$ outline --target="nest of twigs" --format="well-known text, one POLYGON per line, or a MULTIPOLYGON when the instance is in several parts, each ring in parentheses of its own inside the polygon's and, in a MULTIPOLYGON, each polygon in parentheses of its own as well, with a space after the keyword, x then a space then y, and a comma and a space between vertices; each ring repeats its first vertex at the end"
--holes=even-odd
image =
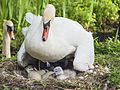
POLYGON ((67 89, 74 90, 97 90, 95 89, 101 90, 99 89, 103 90, 105 88, 106 88, 105 90, 107 90, 108 86, 106 86, 106 84, 108 73, 106 73, 105 69, 101 66, 99 65, 96 67, 95 68, 92 72, 79 72, 75 78, 73 79, 59 80, 53 77, 51 77, 45 81, 39 81, 31 80, 27 78, 27 74, 25 70, 24 69, 22 70, 19 69, 17 64, 16 61, 5 61, 0 63, 0 90, 2 90, 6 88, 10 89, 11 90, 24 90, 22 89, 27 90, 25 89, 30 90, 43 90, 41 89, 48 90, 63 90, 67 89))

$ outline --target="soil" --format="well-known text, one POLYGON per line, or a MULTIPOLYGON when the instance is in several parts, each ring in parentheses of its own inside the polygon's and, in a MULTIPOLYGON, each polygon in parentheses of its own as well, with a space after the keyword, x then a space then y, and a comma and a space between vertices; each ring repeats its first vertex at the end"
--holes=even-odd
MULTIPOLYGON (((24 69, 20 69, 17 64, 16 61, 10 61, 10 60, 8 61, 0 62, 0 90, 104 90, 108 90, 109 86, 109 83, 107 81, 108 74, 102 66, 98 65, 97 66, 93 71, 94 72, 79 72, 75 78, 73 79, 59 80, 55 78, 51 77, 48 79, 44 81, 39 81, 31 80, 27 78, 27 73, 24 69)), ((115 90, 114 88, 113 90, 115 90)))

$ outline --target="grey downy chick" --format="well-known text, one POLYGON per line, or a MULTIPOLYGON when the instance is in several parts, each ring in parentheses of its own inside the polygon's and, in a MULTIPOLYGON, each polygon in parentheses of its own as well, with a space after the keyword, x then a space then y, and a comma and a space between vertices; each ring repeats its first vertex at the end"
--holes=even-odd
POLYGON ((31 67, 33 66, 30 66, 26 67, 26 70, 28 74, 28 78, 33 79, 39 81, 46 80, 50 77, 49 76, 53 74, 55 72, 50 71, 40 70, 39 71, 35 68, 31 67))
POLYGON ((32 66, 28 66, 25 68, 28 74, 28 78, 31 79, 33 79, 39 81, 42 79, 41 75, 37 72, 36 68, 33 68, 32 66))
POLYGON ((76 72, 72 70, 68 69, 64 70, 59 66, 58 66, 54 68, 54 72, 56 76, 56 78, 60 80, 64 80, 70 78, 75 78, 76 74, 76 72))

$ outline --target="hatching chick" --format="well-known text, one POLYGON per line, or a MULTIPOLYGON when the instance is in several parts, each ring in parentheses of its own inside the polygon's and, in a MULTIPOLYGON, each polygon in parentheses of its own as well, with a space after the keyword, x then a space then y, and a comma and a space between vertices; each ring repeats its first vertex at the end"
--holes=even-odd
POLYGON ((27 69, 26 70, 28 74, 28 78, 33 79, 38 81, 43 80, 47 80, 49 77, 50 76, 55 72, 43 70, 39 70, 39 72, 37 69, 32 67, 33 66, 29 66, 25 68, 27 69))
POLYGON ((63 69, 59 66, 58 66, 54 68, 54 72, 56 76, 57 79, 64 80, 68 78, 75 78, 76 74, 76 72, 72 70, 67 69, 63 71, 63 69))

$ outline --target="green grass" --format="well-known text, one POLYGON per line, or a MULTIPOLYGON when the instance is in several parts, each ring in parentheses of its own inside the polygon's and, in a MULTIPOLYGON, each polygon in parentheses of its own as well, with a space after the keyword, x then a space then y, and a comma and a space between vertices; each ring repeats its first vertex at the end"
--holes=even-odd
POLYGON ((108 66, 110 70, 110 74, 109 75, 108 80, 110 80, 110 84, 113 85, 115 85, 120 88, 120 57, 115 55, 109 54, 96 54, 95 59, 95 63, 97 63, 103 66, 107 66, 106 65, 108 66))
POLYGON ((116 38, 114 39, 108 39, 104 42, 97 42, 99 41, 95 40, 95 51, 96 55, 95 56, 95 62, 102 65, 103 66, 107 65, 110 69, 110 73, 108 79, 109 80, 111 85, 115 85, 120 88, 120 42, 117 38, 117 41, 116 38))

